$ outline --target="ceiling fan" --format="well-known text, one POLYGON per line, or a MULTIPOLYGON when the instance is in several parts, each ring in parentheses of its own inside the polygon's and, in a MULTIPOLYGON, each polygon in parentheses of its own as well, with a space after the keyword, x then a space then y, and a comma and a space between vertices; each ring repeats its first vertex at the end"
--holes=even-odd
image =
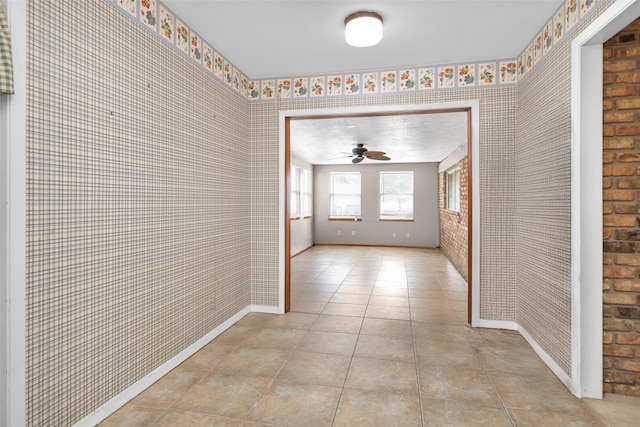
POLYGON ((390 158, 385 155, 387 153, 380 151, 369 151, 362 143, 358 143, 355 148, 352 149, 352 153, 349 157, 353 157, 352 163, 356 164, 361 162, 366 158, 373 160, 390 160, 390 158))

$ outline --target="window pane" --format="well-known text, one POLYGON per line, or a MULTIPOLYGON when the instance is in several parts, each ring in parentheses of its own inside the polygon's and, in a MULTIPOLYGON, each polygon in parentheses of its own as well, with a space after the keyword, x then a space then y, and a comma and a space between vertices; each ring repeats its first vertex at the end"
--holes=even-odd
POLYGON ((290 195, 290 218, 296 218, 300 217, 298 208, 299 204, 298 194, 295 192, 291 192, 290 195))
POLYGON ((381 219, 397 218, 410 219, 413 217, 413 195, 399 195, 391 194, 389 195, 381 195, 381 219))
POLYGON ((353 173, 340 173, 342 172, 334 173, 330 173, 331 177, 331 187, 330 192, 333 194, 360 194, 360 173, 357 172, 353 173))
POLYGON ((381 192, 384 194, 413 194, 413 173, 401 173, 393 172, 389 173, 381 172, 381 192))
POLYGON ((331 209, 330 216, 335 217, 346 216, 351 217, 360 216, 360 195, 345 195, 335 194, 331 196, 331 209))

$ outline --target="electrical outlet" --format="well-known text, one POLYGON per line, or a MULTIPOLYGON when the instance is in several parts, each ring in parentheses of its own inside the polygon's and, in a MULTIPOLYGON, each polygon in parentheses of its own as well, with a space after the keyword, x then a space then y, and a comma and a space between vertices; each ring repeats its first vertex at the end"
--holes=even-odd
POLYGON ((406 233, 406 237, 409 238, 410 237, 410 233, 406 233))
POLYGON ((352 231, 352 236, 355 236, 355 230, 352 231))
POLYGON ((342 235, 341 234, 341 230, 338 230, 337 233, 338 236, 342 235))
POLYGON ((393 232, 392 235, 394 237, 398 236, 397 235, 396 232, 393 232))

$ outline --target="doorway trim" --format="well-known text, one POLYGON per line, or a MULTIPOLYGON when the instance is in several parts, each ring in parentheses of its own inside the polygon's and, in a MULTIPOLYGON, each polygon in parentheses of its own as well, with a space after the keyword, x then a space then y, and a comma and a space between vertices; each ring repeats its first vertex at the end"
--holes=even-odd
POLYGON ((26 140, 27 88, 27 3, 19 1, 3 1, 2 5, 11 30, 15 95, 3 96, 0 108, 0 144, 3 148, 0 158, 0 219, 3 223, 0 227, 0 285, 0 315, 4 318, 0 323, 0 351, 4 352, 0 359, 0 385, 3 389, 0 393, 0 425, 21 426, 26 424, 27 417, 26 400, 27 393, 26 384, 26 238, 26 140))
POLYGON ((288 233, 286 211, 287 194, 286 189, 286 177, 288 166, 288 137, 286 122, 292 118, 322 116, 337 116, 371 114, 376 115, 407 113, 412 114, 419 112, 430 112, 439 110, 466 109, 470 111, 469 129, 471 146, 469 151, 471 172, 470 228, 471 226, 470 240, 471 258, 470 262, 471 274, 469 278, 471 282, 471 326, 478 326, 480 321, 480 217, 479 134, 480 125, 479 118, 479 100, 467 100, 453 102, 439 103, 385 106, 347 107, 316 109, 288 110, 280 110, 279 115, 279 226, 278 244, 279 248, 278 262, 279 286, 279 313, 285 313, 285 294, 287 285, 286 281, 287 275, 285 271, 289 268, 287 252, 288 248, 288 233))
POLYGON ((571 69, 571 114, 572 118, 571 133, 571 293, 571 343, 572 353, 571 392, 578 397, 602 398, 603 377, 602 320, 602 131, 603 43, 640 16, 640 0, 619 0, 614 3, 572 41, 571 69))

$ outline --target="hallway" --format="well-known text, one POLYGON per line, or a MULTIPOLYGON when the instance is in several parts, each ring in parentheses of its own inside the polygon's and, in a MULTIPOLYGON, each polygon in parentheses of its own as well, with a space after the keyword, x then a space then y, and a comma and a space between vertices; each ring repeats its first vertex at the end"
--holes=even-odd
POLYGON ((541 361, 517 332, 469 328, 466 324, 466 284, 439 250, 371 247, 317 246, 292 259, 292 312, 282 315, 251 313, 102 423, 101 426, 206 426, 414 426, 602 426, 584 402, 574 397, 541 361))

